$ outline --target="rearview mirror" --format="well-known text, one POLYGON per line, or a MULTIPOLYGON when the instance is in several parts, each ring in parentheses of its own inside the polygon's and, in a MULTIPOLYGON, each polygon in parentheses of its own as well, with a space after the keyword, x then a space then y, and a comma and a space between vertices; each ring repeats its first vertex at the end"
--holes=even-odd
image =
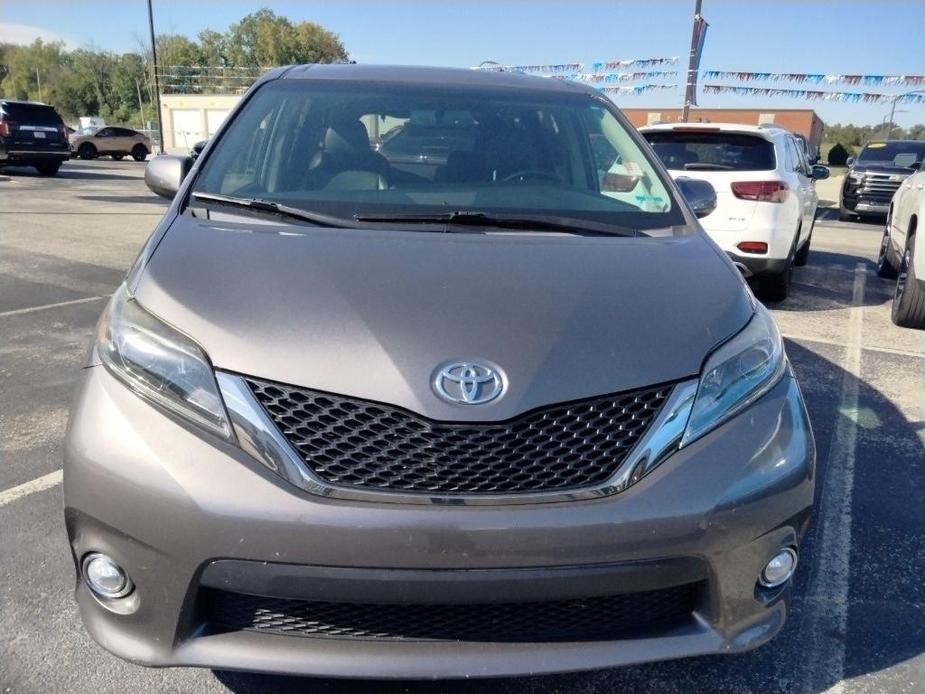
POLYGON ((715 210, 717 205, 717 199, 715 190, 709 182, 703 180, 686 177, 678 177, 675 182, 697 218, 702 218, 707 216, 715 210))
POLYGON ((846 161, 846 165, 849 166, 849 167, 853 165, 855 161, 855 157, 851 156, 853 157, 848 157, 846 161))
POLYGON ((147 163, 145 171, 145 182, 150 190, 160 196, 172 199, 178 190, 186 175, 192 167, 192 160, 189 156, 163 154, 154 157, 147 163))
POLYGON ((830 174, 830 169, 823 165, 817 165, 813 165, 812 170, 811 176, 813 180, 823 180, 829 178, 830 174))

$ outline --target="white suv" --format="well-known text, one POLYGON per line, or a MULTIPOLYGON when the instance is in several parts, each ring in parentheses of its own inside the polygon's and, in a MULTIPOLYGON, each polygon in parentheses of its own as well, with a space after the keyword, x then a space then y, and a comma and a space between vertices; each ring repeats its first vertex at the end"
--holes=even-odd
POLYGON ((810 165, 800 144, 791 133, 782 128, 718 123, 677 123, 651 126, 640 129, 674 178, 687 177, 702 179, 712 184, 717 194, 716 210, 701 220, 704 229, 738 266, 745 276, 756 278, 761 298, 777 301, 787 298, 793 265, 804 265, 808 260, 812 232, 818 200, 813 180, 828 178, 827 167, 810 165))

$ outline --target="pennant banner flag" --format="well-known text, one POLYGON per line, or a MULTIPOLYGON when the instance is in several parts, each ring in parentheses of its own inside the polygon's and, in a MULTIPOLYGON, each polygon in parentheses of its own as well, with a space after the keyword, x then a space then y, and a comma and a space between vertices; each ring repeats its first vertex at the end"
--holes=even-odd
POLYGON ((627 59, 604 61, 597 61, 592 63, 592 68, 595 73, 630 67, 651 67, 665 65, 673 65, 677 63, 678 57, 655 57, 657 58, 627 59))
POLYGON ((676 89, 677 84, 641 84, 643 85, 619 86, 604 86, 598 87, 598 90, 607 94, 636 95, 642 94, 649 91, 655 90, 676 89))
MULTIPOLYGON (((473 69, 489 71, 504 71, 547 74, 580 73, 584 72, 585 64, 576 62, 568 63, 525 65, 502 65, 493 61, 486 61, 473 69)), ((639 68, 673 64, 677 62, 677 57, 659 57, 655 58, 637 58, 596 62, 592 64, 594 73, 608 72, 624 68, 634 67, 639 68)))
POLYGON ((591 73, 584 73, 568 75, 563 78, 566 79, 583 82, 602 83, 607 83, 627 81, 633 81, 643 79, 664 79, 678 76, 678 71, 649 71, 647 72, 633 72, 591 73))
POLYGON ((874 86, 914 86, 925 85, 925 75, 862 75, 811 73, 789 73, 705 70, 701 74, 706 79, 713 79, 747 81, 779 81, 818 84, 840 84, 874 86))
POLYGON ((486 62, 473 69, 501 72, 505 71, 509 72, 536 73, 552 73, 556 74, 569 73, 581 73, 584 69, 584 65, 580 63, 548 64, 532 65, 503 65, 491 62, 486 62))
POLYGON ((916 94, 894 95, 879 93, 828 91, 797 89, 784 89, 761 87, 745 87, 709 84, 703 86, 703 92, 717 94, 733 94, 757 96, 779 96, 812 100, 847 102, 882 103, 889 103, 894 101, 908 104, 925 102, 925 94, 916 94))

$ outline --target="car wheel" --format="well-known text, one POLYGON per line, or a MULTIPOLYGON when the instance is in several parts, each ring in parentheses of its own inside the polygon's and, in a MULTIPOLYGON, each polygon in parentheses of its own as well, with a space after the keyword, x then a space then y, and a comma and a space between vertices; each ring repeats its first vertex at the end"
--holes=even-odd
POLYGON ((145 160, 149 153, 147 149, 144 145, 138 144, 133 147, 131 154, 134 160, 140 162, 145 160))
POLYGON ((794 265, 799 266, 804 266, 808 263, 812 238, 812 229, 811 229, 807 238, 803 245, 796 254, 794 260, 794 265))
POLYGON ((111 156, 113 160, 117 161, 121 161, 125 155, 121 154, 112 154, 111 156))
POLYGON ((897 278, 898 272, 897 264, 893 256, 890 240, 889 231, 889 219, 882 236, 877 263, 877 275, 882 278, 893 279, 897 278))
POLYGON ((62 162, 43 162, 35 166, 41 176, 55 176, 58 172, 62 162))
POLYGON ((892 320, 897 326, 918 329, 925 329, 925 292, 917 279, 915 275, 913 260, 914 255, 913 251, 914 239, 910 239, 910 245, 906 250, 901 261, 898 276, 892 307, 892 320))
POLYGON ((97 151, 95 146, 89 143, 84 143, 80 145, 78 151, 78 155, 81 159, 86 160, 93 159, 97 157, 97 151))

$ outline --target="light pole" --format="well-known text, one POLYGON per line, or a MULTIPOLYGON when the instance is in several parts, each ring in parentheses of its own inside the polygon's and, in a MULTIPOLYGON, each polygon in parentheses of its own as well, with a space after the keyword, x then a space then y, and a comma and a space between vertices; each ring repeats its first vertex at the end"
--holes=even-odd
POLYGON ((149 25, 152 53, 152 57, 155 85, 155 104, 157 119, 159 138, 159 144, 160 154, 164 154, 164 140, 160 99, 160 95, 155 36, 153 19, 152 0, 147 0, 149 25))
POLYGON ((890 139, 893 128, 893 118, 895 114, 895 108, 898 101, 906 96, 921 93, 925 93, 925 90, 913 90, 896 96, 892 100, 889 121, 888 130, 886 139, 890 139))
POLYGON ((702 47, 703 33, 706 29, 704 20, 701 15, 702 0, 696 0, 687 78, 684 102, 682 112, 682 122, 688 122, 690 106, 696 101, 696 80, 699 67, 699 54, 702 47))

